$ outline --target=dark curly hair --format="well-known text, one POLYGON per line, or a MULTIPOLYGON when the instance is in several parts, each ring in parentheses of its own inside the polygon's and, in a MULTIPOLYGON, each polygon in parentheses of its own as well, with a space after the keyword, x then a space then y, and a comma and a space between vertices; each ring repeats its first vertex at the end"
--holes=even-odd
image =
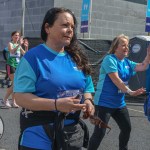
POLYGON ((87 57, 85 55, 82 51, 80 47, 79 46, 76 34, 77 26, 77 21, 75 17, 75 16, 71 10, 64 8, 60 8, 54 7, 56 8, 52 8, 48 10, 44 18, 41 29, 41 37, 44 42, 48 41, 47 40, 47 34, 45 30, 45 24, 47 23, 50 25, 48 26, 53 26, 55 21, 57 20, 58 16, 60 13, 64 13, 66 12, 72 15, 74 22, 73 36, 71 41, 69 45, 65 47, 65 49, 69 54, 73 60, 74 60, 77 65, 78 69, 82 70, 86 75, 90 74, 91 72, 90 66, 89 66, 87 57))

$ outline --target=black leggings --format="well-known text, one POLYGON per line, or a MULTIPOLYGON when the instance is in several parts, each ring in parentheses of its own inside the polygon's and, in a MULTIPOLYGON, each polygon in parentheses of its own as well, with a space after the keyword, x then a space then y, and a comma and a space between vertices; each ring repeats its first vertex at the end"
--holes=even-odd
MULTIPOLYGON (((119 150, 128 150, 128 143, 130 136, 131 128, 131 124, 129 114, 127 108, 127 107, 120 108, 114 109, 115 108, 110 108, 99 106, 95 106, 95 114, 103 120, 107 125, 111 117, 115 120, 118 125, 120 129, 119 140, 119 150)), ((97 150, 105 134, 106 130, 105 128, 99 128, 99 126, 95 126, 94 131, 90 139, 88 150, 97 150)))
POLYGON ((23 146, 20 146, 19 150, 39 150, 41 149, 36 149, 23 146))

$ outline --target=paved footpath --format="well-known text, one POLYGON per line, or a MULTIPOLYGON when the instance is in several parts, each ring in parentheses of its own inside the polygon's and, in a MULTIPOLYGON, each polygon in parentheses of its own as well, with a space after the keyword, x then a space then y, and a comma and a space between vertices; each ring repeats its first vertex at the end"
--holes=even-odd
MULTIPOLYGON (((148 122, 146 117, 144 116, 143 111, 143 103, 128 103, 128 107, 130 115, 132 125, 132 129, 131 136, 129 143, 129 150, 150 150, 150 122, 148 122)), ((12 108, 10 109, 0 109, 0 116, 3 118, 5 126, 5 130, 4 135, 0 141, 0 150, 17 150, 17 145, 19 133, 19 116, 20 108, 18 109, 12 108)), ((118 127, 115 122, 111 119, 109 125, 110 127, 111 125, 112 129, 109 133, 110 134, 106 134, 99 148, 99 150, 118 150, 118 139, 119 131, 118 127)), ((3 98, 3 97, 5 93, 5 89, 1 88, 0 89, 0 99, 3 98)), ((86 120, 89 129, 91 134, 93 130, 93 125, 92 125, 87 121, 86 120)))

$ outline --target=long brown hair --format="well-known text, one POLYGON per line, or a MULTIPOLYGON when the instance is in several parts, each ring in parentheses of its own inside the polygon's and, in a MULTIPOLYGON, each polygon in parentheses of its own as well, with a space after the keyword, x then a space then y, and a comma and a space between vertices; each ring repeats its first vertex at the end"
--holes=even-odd
POLYGON ((50 25, 48 26, 53 26, 53 25, 57 18, 60 13, 64 13, 66 12, 72 15, 74 22, 73 36, 71 41, 70 44, 71 45, 66 46, 65 49, 69 54, 73 60, 74 60, 77 65, 78 68, 82 70, 85 74, 89 75, 91 71, 89 66, 87 57, 85 55, 82 51, 77 40, 76 32, 77 28, 77 22, 75 16, 71 10, 64 8, 60 8, 54 7, 56 8, 49 9, 46 14, 43 21, 41 29, 41 36, 42 40, 46 42, 47 40, 47 34, 45 30, 45 24, 47 23, 50 25))

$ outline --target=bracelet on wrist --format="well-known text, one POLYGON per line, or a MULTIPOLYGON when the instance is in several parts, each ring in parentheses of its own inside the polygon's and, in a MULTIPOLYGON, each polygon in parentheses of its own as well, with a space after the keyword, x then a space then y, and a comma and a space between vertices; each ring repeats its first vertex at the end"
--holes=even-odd
POLYGON ((94 106, 94 103, 92 99, 93 98, 86 98, 85 97, 84 102, 87 100, 89 100, 94 106))
POLYGON ((58 111, 57 106, 57 100, 56 98, 54 104, 55 102, 55 110, 58 111))
POLYGON ((132 90, 131 89, 127 89, 126 93, 131 94, 132 92, 132 90))

